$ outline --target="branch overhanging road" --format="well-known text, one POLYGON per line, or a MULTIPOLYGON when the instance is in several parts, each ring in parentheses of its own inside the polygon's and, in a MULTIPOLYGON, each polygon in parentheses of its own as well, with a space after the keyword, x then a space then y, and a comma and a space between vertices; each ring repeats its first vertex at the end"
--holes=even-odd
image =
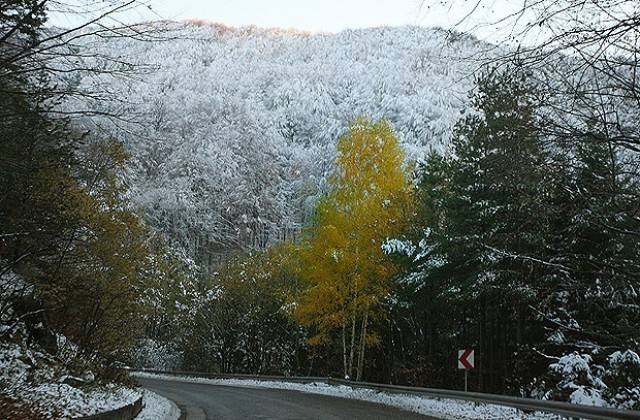
POLYGON ((438 420, 433 417, 429 417, 381 404, 357 400, 291 390, 238 386, 216 385, 142 378, 136 380, 145 388, 164 396, 174 401, 186 415, 186 420, 245 419, 270 419, 287 420, 291 419, 320 420, 356 419, 387 420, 399 419, 416 420, 438 420))

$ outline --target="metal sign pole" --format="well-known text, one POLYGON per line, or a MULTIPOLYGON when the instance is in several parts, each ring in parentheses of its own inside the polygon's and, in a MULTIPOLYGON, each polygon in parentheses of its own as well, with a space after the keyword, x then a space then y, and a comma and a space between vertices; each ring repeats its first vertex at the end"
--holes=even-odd
POLYGON ((458 351, 458 369, 465 369, 464 389, 466 393, 468 390, 468 371, 473 368, 475 363, 474 356, 474 349, 464 349, 458 351))

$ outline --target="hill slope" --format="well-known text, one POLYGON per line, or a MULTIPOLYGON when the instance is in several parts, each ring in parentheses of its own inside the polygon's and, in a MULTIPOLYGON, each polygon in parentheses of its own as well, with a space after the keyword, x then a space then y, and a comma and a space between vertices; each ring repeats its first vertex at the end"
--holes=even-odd
POLYGON ((144 207, 149 221, 175 243, 205 262, 232 248, 249 249, 295 235, 311 211, 313 202, 331 169, 336 139, 358 115, 388 119, 395 126, 411 159, 419 160, 430 150, 440 150, 447 145, 452 128, 467 105, 467 93, 472 86, 472 75, 488 46, 471 37, 439 30, 413 27, 367 29, 329 34, 311 34, 251 28, 235 29, 215 25, 169 24, 161 41, 126 39, 91 39, 90 50, 116 58, 98 64, 105 70, 122 68, 122 63, 136 64, 138 70, 123 78, 108 73, 69 81, 84 90, 103 93, 105 88, 120 100, 104 102, 85 98, 81 105, 92 111, 118 113, 123 119, 96 117, 92 121, 126 142, 133 156, 131 185, 133 202, 144 207))

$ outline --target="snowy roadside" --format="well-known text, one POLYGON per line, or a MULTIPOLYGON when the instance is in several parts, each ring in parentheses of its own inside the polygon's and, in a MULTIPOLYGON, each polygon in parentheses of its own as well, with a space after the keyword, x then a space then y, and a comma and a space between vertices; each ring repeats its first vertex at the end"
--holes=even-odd
POLYGON ((136 420, 178 420, 181 414, 180 410, 172 401, 153 392, 147 390, 143 390, 143 409, 135 419, 136 420))
POLYGON ((89 391, 85 391, 65 384, 48 383, 39 385, 33 388, 27 387, 22 390, 23 399, 29 401, 42 412, 55 418, 71 418, 81 416, 86 416, 111 411, 133 403, 142 395, 138 390, 127 388, 119 388, 114 385, 89 391))
POLYGON ((139 390, 114 384, 102 385, 91 385, 94 379, 92 371, 87 371, 75 375, 55 358, 45 352, 24 347, 14 343, 0 343, 0 395, 7 401, 12 401, 16 404, 29 406, 33 414, 45 418, 68 418, 91 415, 113 410, 135 402, 142 395, 139 390))
POLYGON ((233 386, 271 388, 292 390, 374 402, 396 407, 409 411, 448 420, 481 419, 512 419, 543 420, 560 419, 564 417, 542 413, 525 413, 516 409, 487 404, 480 404, 448 399, 436 399, 418 396, 401 394, 388 394, 374 390, 356 389, 346 386, 334 386, 323 383, 301 384, 294 383, 232 379, 212 379, 155 374, 139 372, 131 373, 134 377, 174 381, 233 386))
POLYGON ((62 419, 89 416, 114 410, 132 404, 143 396, 143 409, 136 419, 141 420, 177 420, 180 416, 180 411, 176 405, 168 399, 146 390, 116 384, 94 385, 94 375, 90 370, 72 373, 56 358, 36 348, 27 348, 14 343, 0 343, 0 418, 25 419, 29 418, 48 419, 62 419))

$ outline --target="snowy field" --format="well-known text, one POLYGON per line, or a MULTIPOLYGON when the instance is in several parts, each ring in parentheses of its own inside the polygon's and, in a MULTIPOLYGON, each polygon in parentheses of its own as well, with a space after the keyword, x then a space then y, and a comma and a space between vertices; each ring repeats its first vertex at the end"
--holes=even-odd
POLYGON ((301 384, 294 383, 231 379, 212 379, 189 377, 183 377, 136 372, 133 376, 143 378, 229 386, 284 389, 374 402, 396 407, 409 411, 448 420, 477 419, 510 419, 514 420, 518 419, 537 420, 562 419, 562 416, 540 413, 525 413, 516 409, 486 404, 479 404, 455 400, 443 399, 436 399, 418 396, 399 394, 388 394, 374 390, 356 389, 346 386, 334 386, 323 383, 301 384))

